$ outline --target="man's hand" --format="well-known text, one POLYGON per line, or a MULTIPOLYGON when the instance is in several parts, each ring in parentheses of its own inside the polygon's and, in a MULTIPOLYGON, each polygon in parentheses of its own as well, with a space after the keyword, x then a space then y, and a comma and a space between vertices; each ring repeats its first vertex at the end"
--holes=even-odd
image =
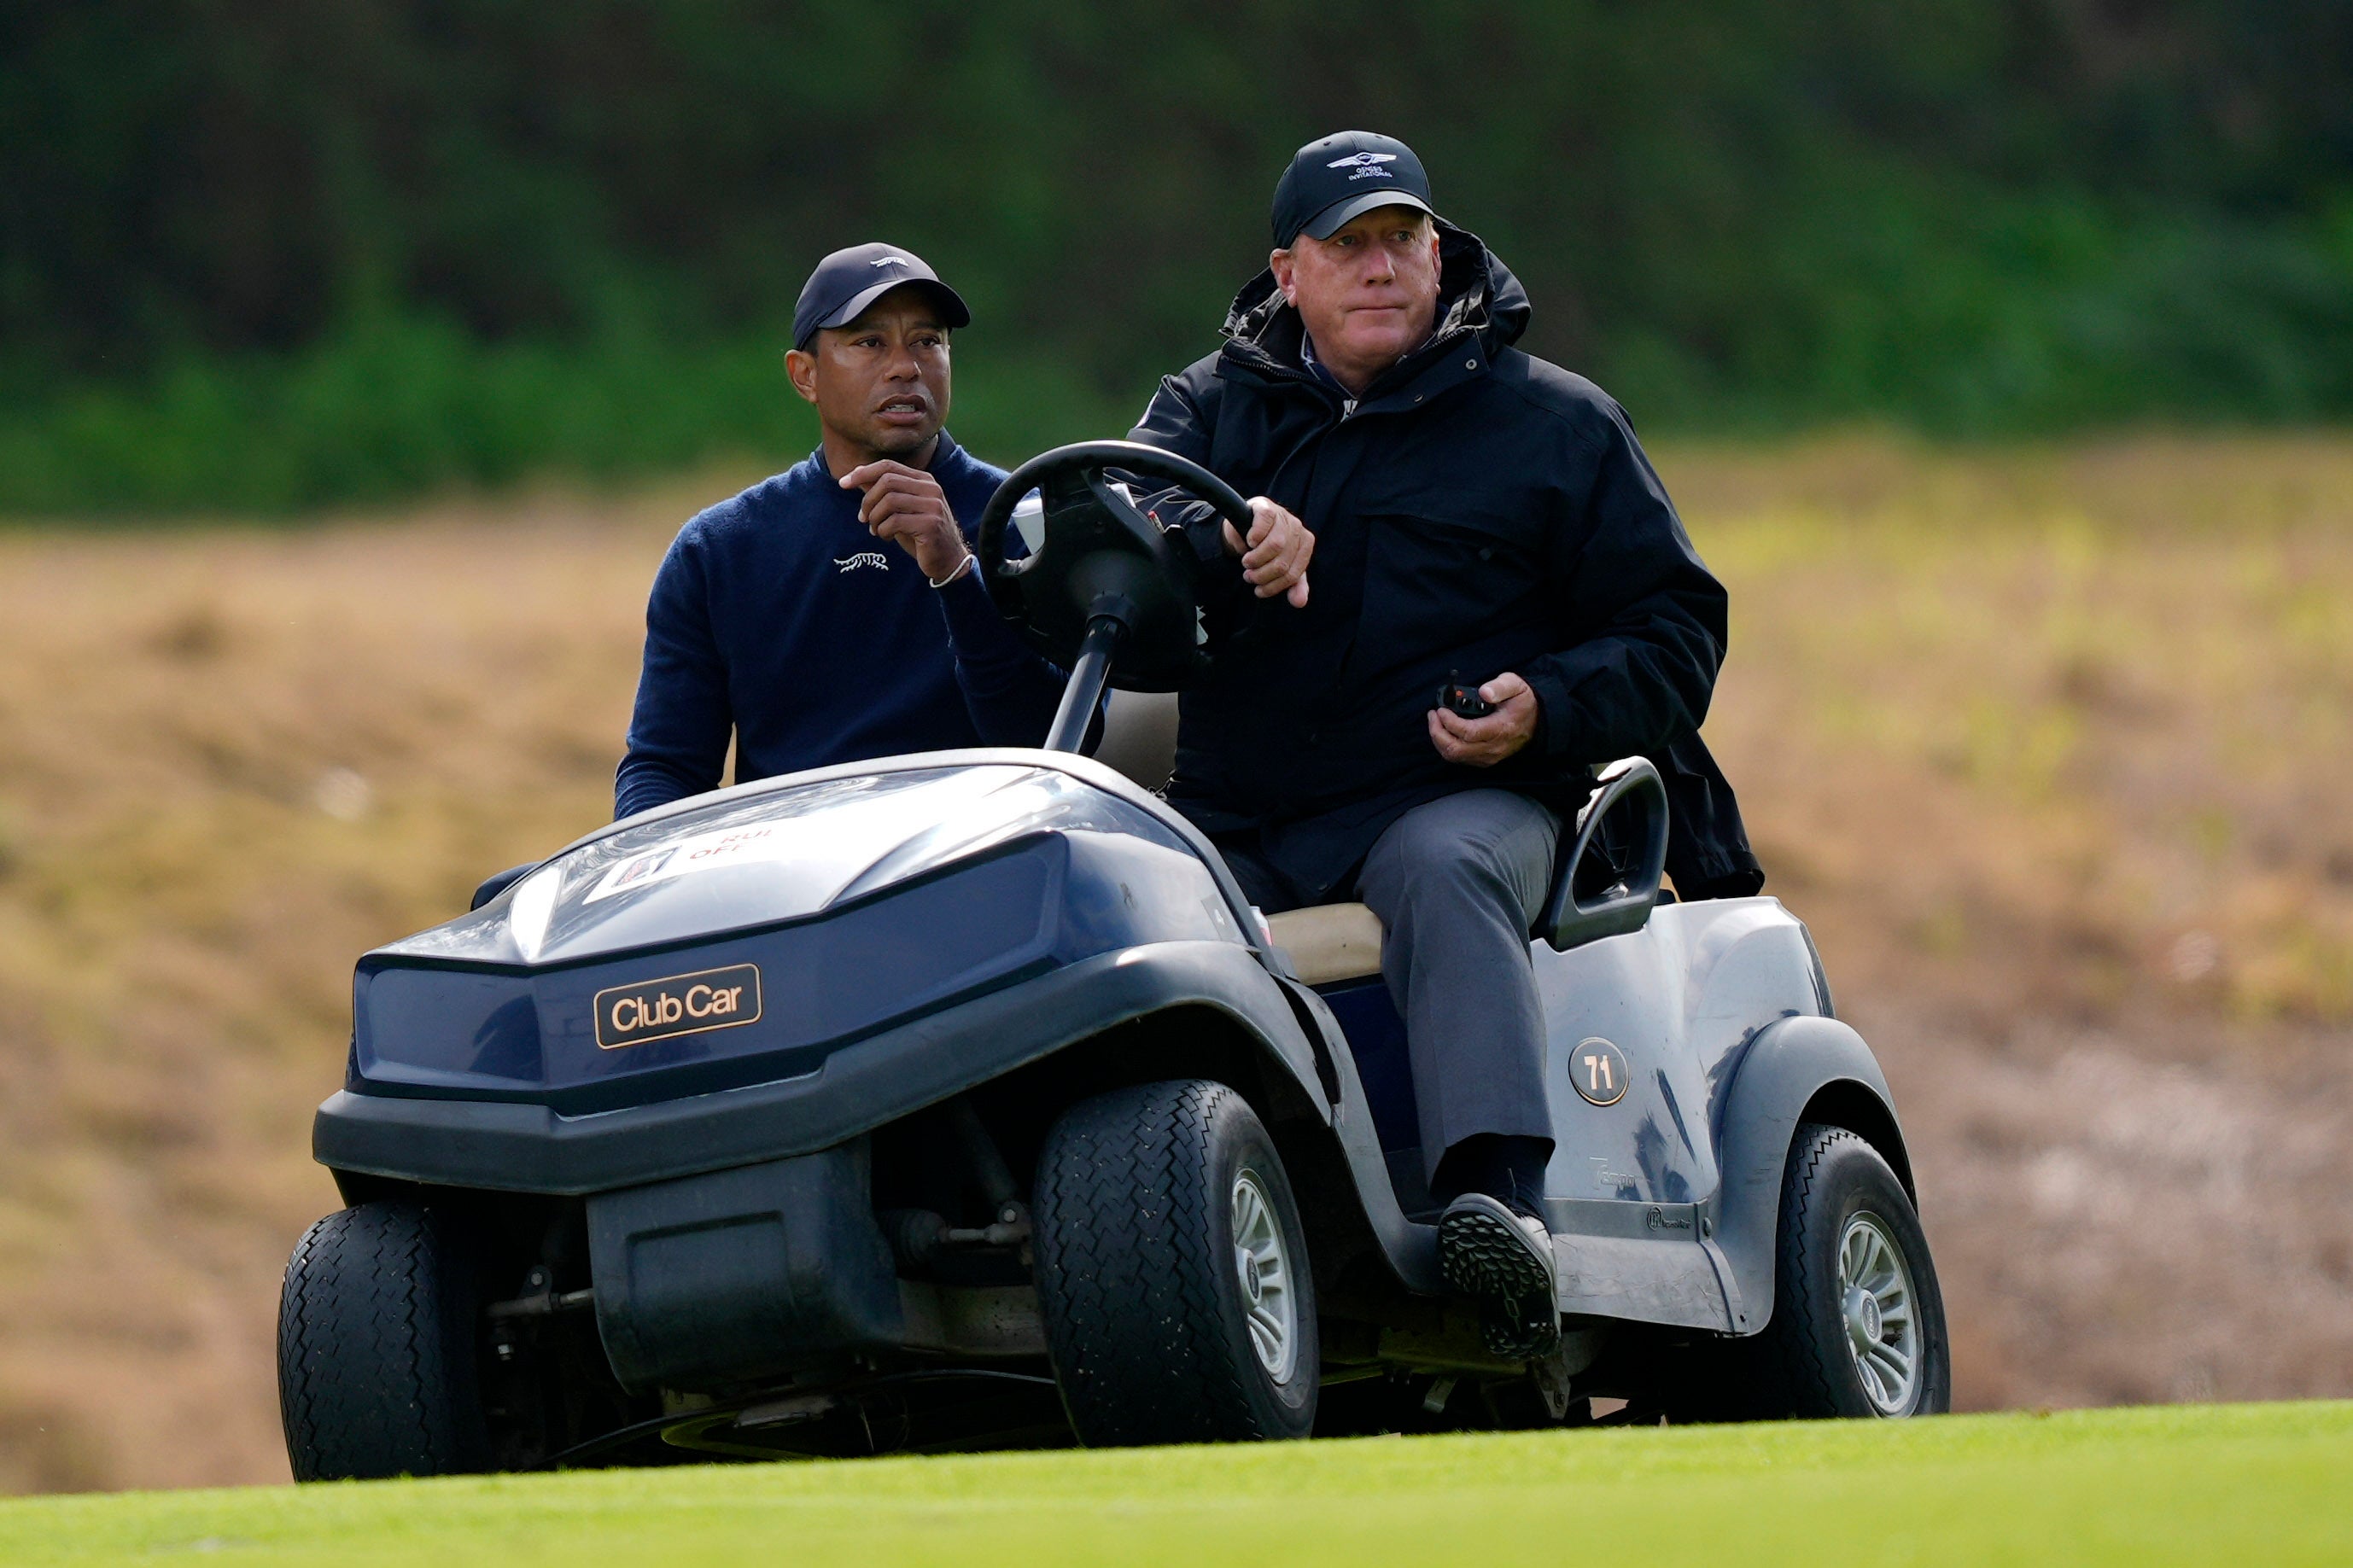
POLYGON ((858 468, 839 481, 842 488, 864 490, 859 517, 876 538, 892 542, 907 551, 928 580, 938 584, 961 568, 970 554, 942 488, 930 473, 887 458, 858 468))
POLYGON ((1314 549, 1315 538, 1297 517, 1281 505, 1262 496, 1249 500, 1253 521, 1246 541, 1230 521, 1223 524, 1223 537, 1229 552, 1240 558, 1244 578, 1252 584, 1257 596, 1264 599, 1283 594, 1293 607, 1303 607, 1310 598, 1306 572, 1314 549))
POLYGON ((1430 741, 1442 757, 1449 762, 1481 767, 1494 766, 1526 745, 1535 734, 1539 711, 1537 698, 1525 679, 1507 671, 1482 684, 1477 694, 1495 710, 1482 719, 1466 719, 1442 708, 1432 708, 1427 716, 1430 741))

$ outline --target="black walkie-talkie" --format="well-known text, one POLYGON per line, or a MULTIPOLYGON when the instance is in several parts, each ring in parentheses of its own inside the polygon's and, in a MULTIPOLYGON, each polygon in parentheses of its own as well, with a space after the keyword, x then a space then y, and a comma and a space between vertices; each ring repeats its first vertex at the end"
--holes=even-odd
POLYGON ((1440 689, 1438 704, 1459 716, 1467 719, 1479 719, 1494 712, 1494 705, 1481 698, 1477 686, 1467 686, 1461 681, 1460 671, 1450 671, 1448 682, 1440 689))

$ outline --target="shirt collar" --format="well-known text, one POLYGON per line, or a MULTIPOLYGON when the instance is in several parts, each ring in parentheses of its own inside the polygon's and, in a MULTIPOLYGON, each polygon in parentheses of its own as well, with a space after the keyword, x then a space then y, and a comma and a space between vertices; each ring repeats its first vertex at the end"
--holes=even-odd
MULTIPOLYGON (((944 475, 961 455, 961 449, 944 426, 939 433, 933 458, 925 471, 937 477, 944 475)), ((831 477, 821 441, 807 460, 819 475, 831 477)))
POLYGON ((1303 322, 1301 336, 1301 354, 1303 365, 1312 376, 1339 393, 1343 402, 1343 416, 1348 416, 1355 412, 1358 400, 1321 362, 1315 353, 1311 335, 1305 331, 1303 322))

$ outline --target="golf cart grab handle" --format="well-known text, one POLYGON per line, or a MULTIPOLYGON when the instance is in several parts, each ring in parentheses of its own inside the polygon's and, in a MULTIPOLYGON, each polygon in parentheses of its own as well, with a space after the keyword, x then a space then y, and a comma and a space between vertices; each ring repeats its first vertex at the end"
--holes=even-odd
POLYGON ((1204 500, 1247 536, 1252 516, 1248 501, 1232 486, 1193 460, 1142 443, 1122 440, 1097 440, 1066 445, 1038 455, 1018 466, 998 488, 984 510, 977 529, 976 552, 985 570, 1018 574, 1024 567, 1003 557, 1003 536, 1019 500, 1051 477, 1063 472, 1120 468, 1181 487, 1204 500))
POLYGON ((1662 881, 1670 822, 1667 795, 1658 770, 1645 758, 1630 756, 1597 770, 1594 793, 1574 819, 1575 837, 1560 862, 1535 932, 1557 951, 1642 928, 1657 900, 1662 881), (1599 853, 1596 843, 1608 819, 1631 816, 1630 861, 1621 870, 1599 853), (1579 886, 1592 881, 1599 868, 1610 880, 1580 895, 1579 886), (1587 867, 1588 856, 1597 856, 1594 868, 1587 867))

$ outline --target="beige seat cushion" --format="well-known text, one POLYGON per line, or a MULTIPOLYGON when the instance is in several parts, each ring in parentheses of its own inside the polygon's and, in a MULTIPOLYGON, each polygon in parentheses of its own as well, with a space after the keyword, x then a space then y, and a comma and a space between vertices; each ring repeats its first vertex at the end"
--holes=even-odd
POLYGON ((1341 903, 1304 908, 1266 917, 1271 942, 1287 953, 1300 977, 1312 985, 1379 974, 1383 928, 1378 917, 1364 903, 1341 903))

